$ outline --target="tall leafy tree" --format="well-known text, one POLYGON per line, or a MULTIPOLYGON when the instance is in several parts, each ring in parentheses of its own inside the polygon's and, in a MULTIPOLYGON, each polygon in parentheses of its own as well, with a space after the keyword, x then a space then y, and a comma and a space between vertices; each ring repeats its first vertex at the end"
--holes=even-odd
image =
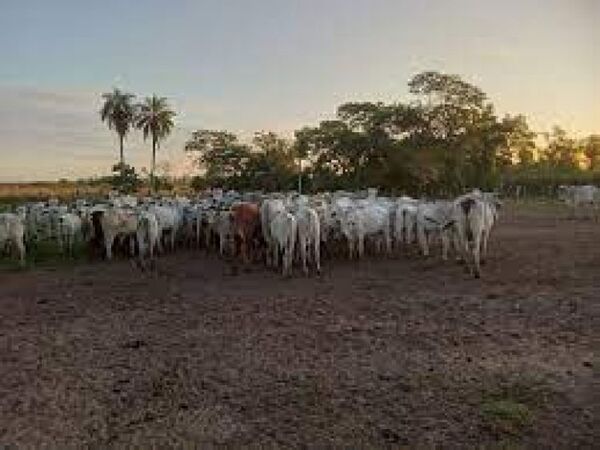
POLYGON ((478 134, 480 139, 482 128, 488 128, 493 115, 493 109, 486 99, 486 95, 477 87, 463 80, 459 76, 431 71, 416 74, 409 82, 409 91, 417 97, 415 108, 420 114, 422 123, 426 124, 420 134, 420 138, 429 142, 430 148, 441 153, 442 167, 440 183, 455 192, 462 190, 468 182, 465 169, 470 159, 467 154, 467 147, 472 154, 475 147, 479 147, 479 154, 478 163, 487 162, 489 149, 482 153, 483 142, 475 143, 478 134))
POLYGON ((120 164, 123 169, 125 166, 123 145, 125 137, 130 130, 133 123, 135 112, 134 101, 135 97, 132 93, 123 92, 116 87, 112 92, 101 94, 104 102, 100 112, 101 120, 107 123, 109 130, 115 130, 119 138, 120 150, 120 164))
POLYGON ((249 153, 249 156, 244 169, 244 181, 249 189, 260 187, 269 191, 283 190, 292 188, 297 171, 297 167, 295 163, 296 154, 295 149, 288 140, 284 139, 273 132, 257 132, 254 137, 253 142, 253 151, 249 153))
POLYGON ((545 160, 552 167, 566 169, 575 169, 578 165, 578 156, 579 148, 576 141, 568 135, 566 131, 558 126, 554 126, 551 132, 548 136, 548 145, 544 153, 545 160))
POLYGON ((241 144, 232 133, 207 130, 196 131, 185 147, 198 155, 198 161, 206 171, 206 177, 201 180, 209 185, 260 187, 273 190, 293 188, 296 171, 294 158, 303 158, 308 164, 304 173, 310 188, 318 190, 351 189, 375 185, 392 191, 413 194, 452 195, 474 186, 488 189, 502 186, 509 189, 518 187, 529 193, 546 192, 561 183, 570 183, 596 179, 600 168, 600 138, 595 135, 579 142, 559 128, 548 135, 546 150, 536 147, 538 133, 531 131, 524 116, 516 115, 499 118, 492 104, 481 89, 456 76, 437 72, 423 72, 414 76, 409 83, 410 92, 416 97, 409 103, 353 102, 341 105, 337 110, 336 118, 297 130, 292 144, 271 133, 259 133, 251 145, 241 144), (586 172, 581 164, 584 155, 593 171, 586 172))
POLYGON ((229 187, 236 187, 243 173, 250 154, 250 148, 246 145, 239 142, 236 135, 227 131, 209 130, 198 130, 193 132, 191 137, 185 144, 185 151, 194 156, 199 167, 205 171, 204 178, 209 185, 219 185, 229 187))
POLYGON ((155 190, 155 178, 156 152, 160 145, 161 141, 165 139, 173 129, 175 112, 170 109, 166 98, 154 95, 151 97, 147 97, 138 107, 138 111, 136 119, 136 127, 142 130, 145 141, 150 136, 152 140, 152 155, 150 177, 152 190, 155 190))
POLYGON ((468 125, 475 123, 486 108, 486 95, 477 87, 464 81, 457 75, 446 74, 432 71, 416 74, 409 82, 409 91, 418 97, 418 104, 426 121, 429 125, 429 131, 436 137, 450 140, 465 132, 468 125))
POLYGON ((536 133, 531 131, 524 115, 517 115, 515 116, 506 116, 502 121, 506 134, 506 145, 500 152, 499 157, 501 164, 505 166, 509 166, 514 163, 524 166, 530 166, 535 160, 536 145, 535 143, 536 133))
POLYGON ((306 127, 296 132, 296 150, 307 157, 318 174, 320 179, 315 181, 326 189, 334 184, 326 177, 337 177, 349 186, 357 187, 361 184, 360 176, 366 160, 368 145, 365 134, 354 131, 343 120, 325 120, 320 123, 318 127, 306 127))
POLYGON ((600 135, 591 135, 585 139, 583 145, 585 157, 587 158, 589 169, 596 171, 600 168, 600 135))

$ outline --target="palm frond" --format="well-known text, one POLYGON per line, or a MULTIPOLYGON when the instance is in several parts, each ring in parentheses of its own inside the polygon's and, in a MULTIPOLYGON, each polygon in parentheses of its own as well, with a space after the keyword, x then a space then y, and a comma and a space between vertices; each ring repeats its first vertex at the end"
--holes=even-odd
POLYGON ((144 138, 145 139, 152 135, 154 141, 158 144, 162 140, 170 133, 174 125, 173 120, 175 112, 170 109, 166 98, 153 95, 154 96, 145 98, 143 102, 138 105, 138 111, 135 123, 136 127, 142 130, 144 138))
POLYGON ((135 115, 133 100, 136 97, 132 94, 123 92, 116 87, 112 92, 101 94, 104 102, 100 111, 101 120, 107 123, 109 129, 115 129, 120 135, 124 136, 129 130, 135 115))

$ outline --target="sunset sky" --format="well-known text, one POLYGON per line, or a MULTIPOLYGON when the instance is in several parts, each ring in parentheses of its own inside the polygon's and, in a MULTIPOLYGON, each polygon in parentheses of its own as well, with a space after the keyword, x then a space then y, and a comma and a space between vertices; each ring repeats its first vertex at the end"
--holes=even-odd
MULTIPOLYGON (((340 103, 351 100, 408 101, 407 81, 420 70, 436 70, 458 74, 483 89, 501 113, 526 113, 534 130, 543 131, 557 123, 578 136, 600 132, 600 0, 410 0, 177 0, 169 1, 3 0, 0 18, 0 181, 25 181, 83 177, 106 173, 118 156, 117 139, 99 120, 100 95, 116 86, 143 96, 155 93, 169 98, 177 113, 177 128, 161 149, 159 161, 169 160, 176 174, 187 170, 182 145, 191 131, 198 128, 228 129, 249 137, 256 130, 276 130, 290 135, 298 127, 332 116, 340 103)), ((126 141, 126 159, 138 168, 149 166, 150 149, 135 132, 126 141)))

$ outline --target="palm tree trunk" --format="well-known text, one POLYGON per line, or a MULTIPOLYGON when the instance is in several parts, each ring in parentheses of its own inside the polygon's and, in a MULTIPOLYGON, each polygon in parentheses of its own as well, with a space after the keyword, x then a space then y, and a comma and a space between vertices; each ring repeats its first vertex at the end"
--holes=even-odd
POLYGON ((151 171, 150 176, 151 188, 151 192, 154 193, 155 191, 155 179, 154 175, 155 169, 156 144, 156 139, 153 135, 152 144, 152 152, 151 171))
POLYGON ((124 181, 125 168, 124 163, 124 152, 123 148, 124 140, 124 136, 123 134, 119 134, 120 148, 120 169, 121 183, 125 182, 124 181))
POLYGON ((124 141, 124 137, 121 133, 119 136, 120 140, 120 163, 122 167, 124 164, 124 152, 123 147, 124 141))

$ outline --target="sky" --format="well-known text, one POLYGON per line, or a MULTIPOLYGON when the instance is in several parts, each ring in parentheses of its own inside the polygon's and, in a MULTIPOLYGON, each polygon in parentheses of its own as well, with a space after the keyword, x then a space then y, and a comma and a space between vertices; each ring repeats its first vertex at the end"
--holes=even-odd
MULTIPOLYGON (((0 182, 50 180, 106 174, 118 155, 117 137, 98 119, 102 93, 119 87, 142 97, 155 93, 168 98, 177 113, 175 131, 163 144, 157 159, 177 176, 192 170, 182 149, 186 140, 194 129, 227 129, 246 137, 259 130, 272 130, 291 136, 295 129, 333 116, 338 105, 346 101, 409 101, 407 83, 414 74, 427 69, 456 74, 484 89, 500 114, 525 113, 535 131, 545 131, 556 123, 578 136, 600 132, 600 0, 321 0, 102 0, 2 0, 0 27, 0 182)), ((150 166, 150 146, 135 132, 126 139, 126 160, 139 168, 150 166)))

